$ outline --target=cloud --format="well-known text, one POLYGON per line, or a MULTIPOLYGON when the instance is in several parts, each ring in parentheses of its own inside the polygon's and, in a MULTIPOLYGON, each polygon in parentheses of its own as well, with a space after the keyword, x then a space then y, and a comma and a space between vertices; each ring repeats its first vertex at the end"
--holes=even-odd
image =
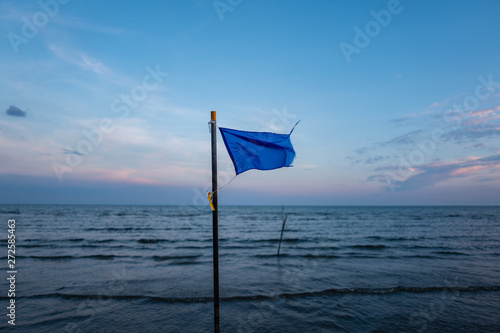
POLYGON ((404 145, 410 144, 414 144, 415 142, 420 136, 423 132, 423 130, 415 130, 408 133, 398 136, 380 144, 382 146, 404 145))
POLYGON ((483 178, 488 177, 492 179, 498 179, 497 177, 500 173, 500 154, 490 156, 482 157, 471 156, 464 159, 452 161, 445 163, 440 162, 427 164, 419 167, 409 168, 400 167, 397 171, 394 167, 385 167, 387 171, 383 174, 378 174, 367 177, 366 181, 377 181, 386 185, 389 185, 388 189, 403 191, 417 190, 424 187, 429 187, 448 180, 471 177, 481 175, 483 178))
POLYGON ((388 159, 392 157, 390 156, 378 155, 367 158, 364 162, 366 164, 375 164, 377 163, 388 159))
POLYGON ((66 62, 74 65, 85 71, 89 71, 99 75, 110 74, 111 72, 104 64, 97 60, 92 58, 89 56, 80 52, 70 51, 64 48, 54 45, 49 45, 49 49, 52 51, 55 56, 62 60, 66 62))
POLYGON ((26 117, 26 112, 22 110, 19 107, 12 105, 6 110, 6 114, 10 116, 17 117, 26 117))
POLYGON ((74 155, 83 156, 87 154, 84 154, 75 150, 68 150, 70 149, 63 148, 63 154, 72 155, 74 155))
POLYGON ((89 23, 80 19, 80 18, 72 16, 73 17, 60 15, 55 18, 55 22, 62 26, 66 28, 72 28, 78 30, 84 31, 95 32, 101 34, 105 34, 114 36, 127 33, 129 34, 132 32, 122 27, 110 26, 105 26, 94 24, 89 23))
POLYGON ((481 139, 496 137, 500 135, 500 106, 459 114, 453 118, 455 126, 452 129, 447 135, 448 138, 458 143, 465 143, 474 142, 481 139))
POLYGON ((415 130, 408 133, 394 137, 388 140, 381 142, 376 142, 370 146, 367 146, 354 150, 355 156, 346 156, 346 158, 354 163, 359 164, 373 165, 388 160, 397 156, 394 152, 394 149, 403 149, 407 146, 417 144, 420 140, 425 130, 415 130))
MULTIPOLYGON (((452 154, 457 158, 466 150, 476 153, 479 149, 483 150, 496 145, 496 141, 500 135, 500 104, 488 107, 469 111, 457 109, 438 113, 426 111, 409 119, 420 119, 414 123, 418 125, 417 129, 393 137, 381 142, 375 142, 370 146, 360 148, 354 151, 355 155, 346 158, 356 164, 375 165, 374 172, 384 162, 391 158, 397 159, 406 158, 415 151, 420 151, 424 153, 426 159, 430 158, 435 154, 441 153, 452 154)), ((400 118, 395 122, 406 122, 405 118, 400 118)))

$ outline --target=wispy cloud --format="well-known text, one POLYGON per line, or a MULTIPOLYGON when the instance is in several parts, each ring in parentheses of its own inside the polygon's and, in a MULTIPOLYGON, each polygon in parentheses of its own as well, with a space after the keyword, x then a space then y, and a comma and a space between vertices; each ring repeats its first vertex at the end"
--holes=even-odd
POLYGON ((393 138, 387 141, 379 143, 378 145, 381 146, 386 146, 403 145, 414 144, 416 140, 420 137, 424 130, 420 129, 419 130, 415 130, 410 132, 393 138))
POLYGON ((71 150, 66 148, 63 148, 62 150, 64 154, 70 155, 74 155, 83 156, 86 155, 75 150, 71 150))
POLYGON ((11 21, 15 23, 19 23, 22 17, 32 15, 35 8, 32 4, 27 3, 21 4, 18 1, 15 5, 6 1, 1 3, 0 4, 0 18, 3 22, 7 21, 11 21))
POLYGON ((54 21, 58 24, 64 27, 83 31, 94 32, 101 34, 113 35, 117 35, 131 32, 128 29, 121 27, 100 25, 87 22, 79 18, 71 16, 58 15, 54 21))
POLYGON ((446 135, 452 140, 458 143, 463 143, 476 142, 480 140, 497 137, 500 135, 500 105, 492 108, 477 110, 478 111, 464 113, 462 117, 456 119, 458 125, 446 135))
POLYGON ((74 65, 85 71, 90 71, 95 73, 99 75, 109 74, 111 71, 101 62, 81 52, 77 52, 71 51, 67 49, 56 45, 52 44, 47 47, 53 52, 56 57, 66 62, 74 65))

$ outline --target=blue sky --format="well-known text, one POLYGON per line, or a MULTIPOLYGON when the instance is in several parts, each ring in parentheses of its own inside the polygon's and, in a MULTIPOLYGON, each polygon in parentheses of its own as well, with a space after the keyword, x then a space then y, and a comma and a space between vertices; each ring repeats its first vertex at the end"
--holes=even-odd
MULTIPOLYGON (((351 205, 495 205, 500 203, 500 45, 498 41, 500 1, 446 1, 402 0, 353 2, 337 1, 233 0, 207 1, 115 1, 43 0, 39 1, 1 1, 0 94, 0 203, 152 204, 205 205, 204 194, 210 185, 210 137, 207 124, 212 109, 217 111, 218 126, 254 131, 288 132, 301 119, 291 138, 297 153, 294 167, 265 172, 253 170, 243 173, 220 192, 220 204, 351 205)), ((219 181, 222 185, 233 177, 234 171, 219 134, 219 181)))

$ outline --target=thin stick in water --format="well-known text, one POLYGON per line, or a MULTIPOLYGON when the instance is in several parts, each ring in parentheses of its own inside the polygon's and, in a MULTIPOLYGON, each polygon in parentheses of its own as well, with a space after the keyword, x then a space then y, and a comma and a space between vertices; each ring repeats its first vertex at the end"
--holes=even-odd
POLYGON ((286 220, 288 215, 289 214, 285 215, 282 226, 281 234, 280 239, 277 255, 279 256, 280 254, 280 250, 283 234, 285 226, 286 220))

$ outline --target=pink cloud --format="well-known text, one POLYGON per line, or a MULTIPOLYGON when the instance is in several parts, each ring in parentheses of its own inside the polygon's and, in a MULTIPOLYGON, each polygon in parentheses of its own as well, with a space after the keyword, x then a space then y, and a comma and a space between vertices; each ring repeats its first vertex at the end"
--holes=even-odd
POLYGON ((498 175, 500 168, 500 155, 495 155, 484 157, 470 156, 462 159, 445 162, 438 162, 416 167, 414 171, 409 176, 402 179, 398 178, 396 172, 390 177, 388 176, 392 174, 375 175, 368 177, 367 181, 378 181, 387 184, 394 190, 417 190, 424 187, 432 187, 439 183, 450 181, 455 182, 459 179, 478 175, 480 173, 483 175, 498 175))
POLYGON ((500 106, 488 109, 469 112, 467 117, 464 122, 464 125, 470 125, 489 124, 493 125, 496 120, 500 119, 500 106))
POLYGON ((499 164, 489 165, 478 165, 459 168, 451 172, 451 176, 467 176, 477 174, 479 171, 491 169, 500 167, 500 162, 499 164))

